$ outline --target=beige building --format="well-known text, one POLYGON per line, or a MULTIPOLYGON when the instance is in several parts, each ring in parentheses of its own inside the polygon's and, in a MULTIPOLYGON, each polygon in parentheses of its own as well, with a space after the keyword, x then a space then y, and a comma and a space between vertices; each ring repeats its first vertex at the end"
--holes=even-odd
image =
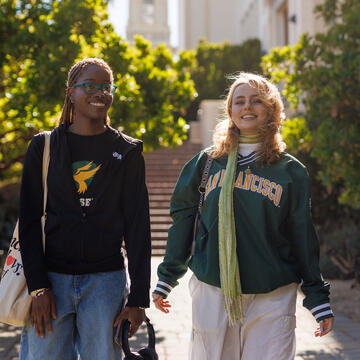
POLYGON ((306 32, 312 35, 323 30, 323 22, 316 18, 313 12, 314 7, 324 0, 195 0, 179 0, 180 29, 179 34, 179 49, 185 49, 194 48, 201 37, 205 37, 211 42, 221 42, 226 40, 233 44, 239 44, 250 38, 260 38, 263 50, 268 51, 271 47, 296 44, 302 33, 306 32))
POLYGON ((294 45, 299 39, 302 33, 306 32, 313 36, 316 32, 321 32, 324 27, 323 22, 315 16, 313 11, 315 6, 323 2, 323 0, 242 0, 242 10, 239 18, 241 31, 241 42, 249 38, 258 37, 261 41, 263 50, 268 51, 273 47, 287 45, 294 45))
POLYGON ((168 24, 168 5, 167 0, 129 0, 129 18, 127 26, 127 39, 132 40, 135 34, 139 34, 150 40, 155 45, 160 43, 164 43, 169 47, 170 30, 168 24))
POLYGON ((222 42, 225 40, 232 44, 237 44, 241 42, 241 31, 239 19, 242 6, 242 1, 238 0, 179 0, 179 50, 186 49, 195 48, 200 38, 205 38, 211 42, 222 42))
MULTIPOLYGON (((194 48, 200 37, 205 37, 212 42, 220 42, 227 40, 233 44, 239 44, 250 38, 258 38, 261 42, 263 51, 267 52, 272 48, 277 46, 292 45, 298 42, 301 35, 305 32, 313 35, 324 30, 324 23, 314 15, 313 8, 324 0, 224 0, 220 1, 210 0, 180 0, 180 12, 181 20, 180 25, 180 48, 194 48)), ((216 124, 223 115, 223 100, 205 100, 201 103, 198 115, 200 122, 191 122, 191 135, 199 134, 191 141, 200 142, 205 146, 210 146, 213 131, 216 124)))

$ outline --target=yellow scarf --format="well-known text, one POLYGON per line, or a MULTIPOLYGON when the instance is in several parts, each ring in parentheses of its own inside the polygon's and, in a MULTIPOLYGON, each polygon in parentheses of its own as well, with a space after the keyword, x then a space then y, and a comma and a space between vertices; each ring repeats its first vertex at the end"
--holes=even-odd
POLYGON ((261 135, 258 134, 254 135, 244 135, 240 134, 239 141, 240 143, 253 144, 261 142, 261 135))

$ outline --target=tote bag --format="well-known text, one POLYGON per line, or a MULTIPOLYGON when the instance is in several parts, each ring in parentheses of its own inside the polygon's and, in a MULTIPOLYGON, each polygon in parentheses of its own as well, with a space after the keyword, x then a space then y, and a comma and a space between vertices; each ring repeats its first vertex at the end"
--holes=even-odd
MULTIPOLYGON (((25 325, 29 317, 31 302, 31 296, 29 295, 23 268, 20 249, 19 238, 19 225, 17 220, 16 225, 5 262, 3 270, 1 274, 0 291, 0 321, 10 325, 21 326, 25 325)), ((45 142, 43 154, 42 169, 42 179, 44 192, 43 215, 41 219, 43 249, 45 249, 45 235, 44 228, 46 217, 47 185, 46 181, 50 157, 50 136, 51 132, 44 132, 45 138, 45 142)))

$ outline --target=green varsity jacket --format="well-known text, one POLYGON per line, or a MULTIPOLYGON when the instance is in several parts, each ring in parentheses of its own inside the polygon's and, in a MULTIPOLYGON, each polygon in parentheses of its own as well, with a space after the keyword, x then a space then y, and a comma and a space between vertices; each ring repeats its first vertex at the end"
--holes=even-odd
MULTIPOLYGON (((280 160, 268 167, 263 167, 255 162, 256 154, 252 153, 248 156, 239 158, 236 172, 234 188, 234 208, 237 242, 237 251, 242 289, 243 293, 248 294, 266 293, 293 282, 302 283, 301 288, 305 295, 304 306, 312 312, 318 322, 333 315, 329 303, 329 284, 323 281, 319 267, 319 244, 310 213, 310 198, 309 179, 306 169, 297 159, 286 153, 282 154, 280 160)), ((173 224, 169 231, 165 258, 158 268, 159 281, 154 292, 166 298, 172 288, 178 284, 178 279, 183 276, 189 267, 199 280, 220 288, 218 240, 218 199, 227 162, 226 156, 214 160, 210 172, 206 187, 205 198, 201 214, 201 224, 197 236, 193 256, 191 256, 193 226, 200 195, 198 189, 207 157, 205 149, 189 161, 182 170, 171 199, 170 214, 173 220, 173 224)))

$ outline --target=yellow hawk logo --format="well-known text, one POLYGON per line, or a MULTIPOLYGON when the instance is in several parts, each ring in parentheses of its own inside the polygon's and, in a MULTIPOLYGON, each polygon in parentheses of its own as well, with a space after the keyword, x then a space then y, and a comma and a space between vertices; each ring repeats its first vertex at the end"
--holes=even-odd
POLYGON ((101 164, 95 168, 91 170, 89 170, 89 169, 93 163, 93 161, 82 167, 77 169, 77 170, 73 175, 74 180, 78 183, 79 187, 78 189, 78 193, 81 194, 85 193, 86 190, 87 192, 87 187, 86 180, 87 180, 95 175, 100 168, 101 164))

